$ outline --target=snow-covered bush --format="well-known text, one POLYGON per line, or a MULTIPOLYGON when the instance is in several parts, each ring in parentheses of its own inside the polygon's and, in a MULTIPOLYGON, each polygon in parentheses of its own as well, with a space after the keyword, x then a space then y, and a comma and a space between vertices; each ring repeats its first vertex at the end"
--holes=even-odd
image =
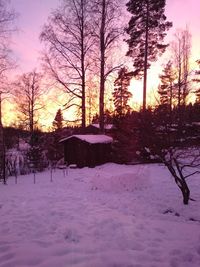
POLYGON ((31 147, 25 140, 21 139, 20 139, 17 147, 12 149, 7 150, 6 155, 6 168, 7 174, 8 176, 17 175, 23 175, 32 172, 33 168, 34 167, 34 170, 38 171, 42 171, 48 164, 44 151, 39 147, 35 146, 31 147), (35 165, 33 166, 31 164, 35 165))
POLYGON ((7 174, 8 176, 13 175, 17 175, 24 174, 28 173, 28 167, 27 169, 26 159, 22 151, 17 150, 13 149, 9 150, 8 150, 6 154, 6 166, 7 174))

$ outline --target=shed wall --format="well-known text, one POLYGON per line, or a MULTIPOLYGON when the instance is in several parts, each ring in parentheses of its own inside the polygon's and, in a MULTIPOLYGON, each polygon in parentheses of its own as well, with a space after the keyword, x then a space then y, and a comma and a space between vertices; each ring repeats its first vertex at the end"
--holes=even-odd
POLYGON ((65 141, 64 142, 64 154, 65 162, 70 165, 71 164, 75 164, 79 167, 89 166, 90 167, 94 167, 94 166, 102 164, 109 161, 109 158, 111 150, 111 144, 100 143, 98 144, 91 144, 74 137, 65 141))

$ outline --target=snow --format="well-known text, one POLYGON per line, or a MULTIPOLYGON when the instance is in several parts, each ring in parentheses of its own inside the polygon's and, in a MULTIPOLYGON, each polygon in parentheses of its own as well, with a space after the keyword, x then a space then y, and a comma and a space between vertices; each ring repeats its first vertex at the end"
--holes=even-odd
POLYGON ((22 139, 19 140, 19 145, 18 149, 21 151, 28 151, 30 148, 30 144, 29 144, 22 139))
POLYGON ((99 135, 90 134, 88 135, 73 135, 69 137, 61 139, 60 142, 61 142, 65 141, 74 137, 91 144, 104 143, 111 143, 113 141, 112 137, 106 135, 102 135, 98 134, 99 135))
POLYGON ((200 126, 200 122, 192 122, 192 124, 196 126, 200 126))
POLYGON ((8 179, 8 185, 0 184, 0 267, 26 267, 30 266, 45 267, 167 267, 200 267, 200 215, 199 211, 200 197, 200 190, 198 176, 189 179, 192 196, 197 200, 184 207, 182 203, 181 194, 166 169, 162 166, 157 164, 128 166, 109 163, 95 168, 69 169, 67 174, 60 170, 53 171, 53 182, 50 182, 50 171, 36 174, 36 184, 33 184, 33 174, 18 177, 17 185, 13 177, 8 179))
MULTIPOLYGON (((105 124, 104 127, 105 130, 109 130, 113 129, 114 125, 113 127, 113 124, 105 124)), ((100 129, 100 125, 98 124, 91 124, 92 126, 98 129, 100 129)))
POLYGON ((8 169, 9 169, 11 173, 15 170, 16 172, 16 174, 20 174, 25 168, 25 164, 23 152, 15 149, 11 149, 6 152, 6 157, 8 169))

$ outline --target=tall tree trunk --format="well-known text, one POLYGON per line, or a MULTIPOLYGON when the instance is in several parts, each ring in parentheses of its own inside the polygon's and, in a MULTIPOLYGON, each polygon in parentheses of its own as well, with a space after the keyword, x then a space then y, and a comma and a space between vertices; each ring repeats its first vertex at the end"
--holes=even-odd
POLYGON ((183 52, 183 83, 184 81, 183 88, 183 104, 185 107, 186 103, 186 98, 189 92, 188 91, 188 85, 189 67, 189 58, 191 50, 191 44, 190 33, 188 29, 187 27, 183 33, 183 52))
POLYGON ((145 56, 144 61, 144 72, 143 89, 143 111, 146 110, 146 99, 147 83, 147 77, 148 61, 148 43, 149 27, 149 1, 147 0, 147 4, 146 17, 146 21, 145 38, 145 53, 144 58, 145 56))
POLYGON ((188 205, 189 203, 190 195, 190 191, 187 184, 183 179, 181 182, 179 180, 180 185, 178 185, 182 193, 183 199, 183 201, 184 205, 188 205))
POLYGON ((81 0, 81 71, 82 77, 81 75, 82 83, 82 107, 81 105, 82 113, 82 128, 85 128, 86 124, 86 109, 85 105, 86 101, 85 96, 85 77, 85 62, 84 45, 84 11, 83 13, 84 4, 83 0, 81 0))
POLYGON ((101 63, 100 68, 100 85, 99 104, 99 120, 100 130, 103 134, 104 130, 104 101, 105 83, 105 30, 106 12, 106 0, 102 0, 102 10, 101 19, 100 38, 100 59, 101 63))
POLYGON ((178 47, 179 45, 178 52, 178 105, 179 113, 180 113, 181 97, 181 83, 182 69, 181 54, 181 42, 179 39, 179 42, 178 47))
POLYGON ((31 102, 31 106, 30 121, 30 128, 31 136, 33 134, 34 126, 34 109, 33 105, 35 104, 33 104, 34 102, 32 98, 31 102))
POLYGON ((178 138, 180 138, 182 134, 181 128, 182 126, 182 118, 181 105, 182 91, 181 93, 182 89, 182 63, 181 46, 181 42, 179 38, 178 57, 178 133, 177 131, 178 138))
POLYGON ((85 70, 82 77, 82 108, 81 106, 82 112, 82 128, 85 128, 86 126, 86 112, 85 101, 86 103, 85 98, 85 70))
POLYGON ((0 90, 0 128, 2 125, 2 93, 0 90))
POLYGON ((184 205, 188 205, 189 203, 190 195, 190 191, 188 187, 184 187, 182 192, 183 196, 183 201, 184 205))
POLYGON ((1 95, 2 97, 2 93, 0 90, 0 179, 2 179, 5 185, 6 183, 6 168, 5 163, 6 165, 5 158, 5 150, 4 135, 2 121, 2 100, 1 95))
POLYGON ((170 108, 169 106, 170 116, 170 126, 172 123, 172 106, 173 92, 173 85, 171 81, 170 83, 170 103, 169 104, 170 108))

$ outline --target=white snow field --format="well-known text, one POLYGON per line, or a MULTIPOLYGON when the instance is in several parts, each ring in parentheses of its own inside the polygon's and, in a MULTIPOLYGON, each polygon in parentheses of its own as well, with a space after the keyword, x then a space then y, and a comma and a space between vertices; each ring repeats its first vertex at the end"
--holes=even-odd
POLYGON ((45 267, 200 267, 200 181, 198 175, 190 178, 189 183, 194 201, 187 206, 182 205, 182 197, 172 178, 164 167, 157 164, 128 166, 109 163, 95 168, 71 169, 65 177, 62 170, 56 170, 53 174, 53 182, 50 182, 50 172, 38 173, 36 177, 36 184, 33 183, 33 175, 20 176, 16 185, 14 177, 8 178, 8 185, 0 184, 0 267, 26 267, 30 266, 45 267))

